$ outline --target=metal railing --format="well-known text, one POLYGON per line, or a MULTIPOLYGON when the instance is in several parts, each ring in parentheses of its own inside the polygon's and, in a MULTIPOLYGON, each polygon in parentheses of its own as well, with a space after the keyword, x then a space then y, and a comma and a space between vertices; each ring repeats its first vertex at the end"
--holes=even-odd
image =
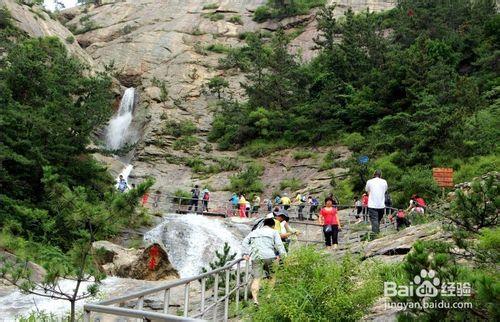
POLYGON ((239 308, 241 295, 244 301, 248 301, 249 269, 249 262, 240 257, 222 267, 199 275, 170 282, 164 285, 94 304, 84 304, 84 322, 91 322, 93 313, 102 313, 119 317, 127 317, 138 318, 144 321, 156 320, 165 321, 190 321, 208 318, 217 321, 227 321, 229 316, 229 306, 230 298, 234 296, 236 312, 239 308), (171 290, 176 287, 184 287, 184 296, 182 316, 176 315, 169 312, 171 290), (158 294, 163 295, 162 313, 144 310, 144 301, 147 296, 152 296, 158 294), (195 305, 190 300, 190 286, 194 283, 200 283, 200 302, 195 305), (124 308, 125 303, 136 300, 135 309, 124 308), (212 285, 211 292, 207 288, 207 282, 212 285), (223 304, 222 315, 219 315, 219 308, 223 304), (241 265, 242 261, 244 264, 243 273, 241 265))

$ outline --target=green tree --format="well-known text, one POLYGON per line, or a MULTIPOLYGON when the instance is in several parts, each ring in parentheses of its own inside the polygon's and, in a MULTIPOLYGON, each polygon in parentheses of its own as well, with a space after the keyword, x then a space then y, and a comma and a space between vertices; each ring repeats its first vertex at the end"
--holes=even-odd
POLYGON ((214 76, 214 77, 210 79, 207 83, 207 85, 209 89, 212 93, 217 94, 218 99, 221 99, 221 95, 229 86, 229 82, 222 77, 218 76, 214 76))

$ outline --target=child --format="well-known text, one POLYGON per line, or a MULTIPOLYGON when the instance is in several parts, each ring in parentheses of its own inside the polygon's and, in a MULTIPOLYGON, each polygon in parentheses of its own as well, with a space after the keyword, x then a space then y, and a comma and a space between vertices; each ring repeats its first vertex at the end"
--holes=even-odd
POLYGON ((410 226, 410 222, 409 221, 406 217, 406 215, 403 209, 399 209, 396 216, 396 225, 398 232, 400 228, 400 227, 404 225, 405 227, 409 227, 410 226))

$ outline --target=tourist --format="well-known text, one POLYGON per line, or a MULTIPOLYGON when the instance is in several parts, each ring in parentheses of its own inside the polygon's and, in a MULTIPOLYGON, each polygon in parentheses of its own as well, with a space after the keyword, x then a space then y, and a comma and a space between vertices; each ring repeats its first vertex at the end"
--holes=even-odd
POLYGON ((275 223, 273 218, 266 218, 263 222, 264 226, 253 231, 243 239, 242 251, 243 257, 247 260, 251 260, 252 269, 250 274, 253 276, 253 280, 251 284, 251 291, 254 303, 258 306, 258 295, 260 287, 260 282, 262 278, 270 278, 273 262, 277 262, 286 255, 286 250, 277 231, 273 229, 275 223))
POLYGON ((141 205, 144 207, 147 204, 149 196, 149 193, 146 191, 142 197, 141 205))
POLYGON ((192 211, 191 210, 194 205, 194 209, 195 213, 197 213, 198 207, 198 202, 200 195, 200 190, 198 185, 195 185, 193 189, 191 191, 191 197, 190 204, 188 208, 188 211, 192 211))
POLYGON ((358 223, 361 219, 360 218, 360 214, 362 214, 363 210, 363 208, 361 200, 357 197, 354 198, 355 216, 357 220, 358 218, 358 223))
POLYGON ((153 206, 154 208, 158 208, 158 204, 160 200, 161 194, 161 193, 158 189, 155 193, 154 197, 153 198, 153 206))
POLYGON ((202 198, 203 212, 207 212, 209 211, 208 206, 208 204, 210 200, 210 192, 206 186, 202 192, 202 198))
POLYGON ((367 181, 365 189, 368 194, 368 212, 372 228, 372 233, 375 235, 380 232, 380 223, 384 215, 385 203, 385 194, 388 188, 386 180, 382 179, 381 176, 382 175, 381 170, 376 170, 374 173, 373 178, 367 181))
POLYGON ((251 205, 249 201, 247 200, 246 199, 245 208, 245 214, 248 219, 250 216, 251 205))
POLYGON ((236 193, 233 193, 232 197, 228 200, 231 202, 233 209, 233 215, 235 215, 237 210, 238 210, 239 197, 238 196, 236 193))
POLYGON ((275 229, 278 231, 287 251, 289 247, 290 241, 289 237, 298 234, 298 231, 295 230, 290 227, 288 221, 289 223, 289 216, 287 211, 283 209, 276 212, 278 213, 273 213, 275 220, 275 229))
POLYGON ((276 205, 280 205, 281 203, 281 199, 280 195, 276 195, 278 196, 275 196, 274 203, 276 205))
POLYGON ((257 214, 259 212, 261 200, 260 196, 256 194, 253 199, 252 202, 252 214, 257 214))
POLYGON ((323 226, 323 231, 325 240, 326 250, 332 250, 332 244, 335 250, 338 246, 338 237, 339 229, 341 228, 337 212, 337 209, 333 206, 334 202, 330 196, 325 199, 325 206, 321 210, 319 214, 318 221, 321 226, 323 226))
POLYGON ((264 200, 264 204, 267 208, 267 211, 270 212, 272 211, 273 204, 271 199, 266 199, 264 200))
POLYGON ((304 210, 306 204, 306 200, 305 196, 303 196, 299 192, 295 198, 295 203, 298 207, 298 219, 300 220, 304 220, 303 212, 303 208, 304 210))
POLYGON ((413 194, 411 198, 409 203, 409 207, 405 210, 410 214, 413 212, 415 212, 420 214, 424 214, 425 212, 426 204, 424 200, 416 194, 413 194))
POLYGON ((311 200, 311 204, 309 214, 310 219, 312 220, 312 215, 313 215, 317 216, 317 212, 319 204, 319 202, 318 198, 314 197, 312 197, 311 200))
POLYGON ((245 218, 246 216, 246 206, 247 202, 243 194, 240 194, 239 201, 238 199, 239 209, 239 214, 240 218, 245 218))
POLYGON ((283 205, 283 209, 286 210, 288 210, 289 209, 291 204, 291 200, 288 196, 287 193, 284 193, 282 198, 281 199, 281 204, 283 205))
POLYGON ((128 189, 128 185, 126 180, 123 177, 123 175, 119 175, 119 179, 117 187, 118 191, 122 193, 126 191, 128 189))
POLYGON ((396 215, 396 227, 398 231, 399 231, 402 226, 408 227, 410 226, 410 222, 409 221, 406 217, 405 211, 402 210, 404 209, 399 209, 396 215))
POLYGON ((363 193, 361 201, 362 203, 363 221, 366 222, 368 222, 368 199, 369 199, 367 194, 365 193, 363 193))

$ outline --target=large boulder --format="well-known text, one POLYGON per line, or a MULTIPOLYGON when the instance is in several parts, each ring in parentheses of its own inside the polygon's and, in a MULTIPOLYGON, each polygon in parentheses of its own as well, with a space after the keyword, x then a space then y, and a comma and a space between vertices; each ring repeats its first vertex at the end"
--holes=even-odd
POLYGON ((166 252, 157 244, 153 244, 145 248, 135 249, 125 248, 107 241, 98 241, 93 243, 93 247, 97 254, 97 260, 102 269, 107 275, 146 280, 160 280, 175 277, 179 277, 178 273, 173 267, 169 260, 166 252))

